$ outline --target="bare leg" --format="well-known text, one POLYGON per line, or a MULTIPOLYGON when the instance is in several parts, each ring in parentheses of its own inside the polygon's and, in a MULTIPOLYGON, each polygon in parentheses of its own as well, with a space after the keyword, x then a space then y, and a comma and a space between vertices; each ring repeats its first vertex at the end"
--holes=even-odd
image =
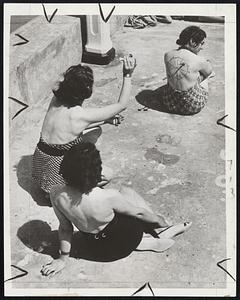
POLYGON ((121 186, 120 192, 125 198, 125 200, 138 207, 142 207, 149 211, 149 212, 153 213, 152 209, 151 209, 143 198, 136 192, 131 188, 126 186, 121 186))
POLYGON ((113 177, 113 173, 112 169, 106 166, 107 165, 102 165, 102 175, 109 180, 111 180, 113 177))
POLYGON ((145 251, 150 250, 148 251, 162 252, 168 249, 174 244, 174 240, 171 239, 171 238, 180 234, 184 232, 189 229, 189 227, 193 224, 190 222, 186 222, 184 223, 175 225, 168 228, 159 232, 159 239, 155 238, 148 234, 144 234, 143 238, 138 247, 137 246, 137 250, 145 251))
MULTIPOLYGON (((127 201, 133 205, 144 208, 148 211, 152 213, 154 213, 152 210, 143 198, 136 192, 131 188, 126 186, 121 186, 120 193, 124 196, 126 201, 127 201)), ((169 225, 161 214, 157 214, 159 219, 159 222, 161 222, 163 228, 167 227, 169 225)))
POLYGON ((110 181, 113 177, 113 173, 112 169, 106 166, 102 165, 102 173, 101 180, 97 185, 98 187, 102 187, 109 183, 110 181))

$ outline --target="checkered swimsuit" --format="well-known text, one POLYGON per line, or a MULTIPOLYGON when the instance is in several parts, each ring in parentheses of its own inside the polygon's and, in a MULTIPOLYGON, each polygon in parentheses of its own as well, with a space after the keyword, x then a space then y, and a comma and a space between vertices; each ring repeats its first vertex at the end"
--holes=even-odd
POLYGON ((42 137, 40 137, 39 143, 38 143, 33 156, 32 175, 33 178, 37 183, 45 192, 49 193, 52 187, 57 184, 65 184, 65 181, 59 173, 60 165, 63 159, 63 156, 65 152, 75 145, 83 142, 82 135, 81 135, 74 140, 68 143, 64 144, 49 144, 44 141, 42 137))
POLYGON ((182 91, 174 90, 168 83, 165 87, 163 94, 163 104, 165 105, 169 112, 170 112, 183 115, 192 115, 197 113, 201 111, 201 110, 205 105, 207 101, 208 97, 208 92, 197 82, 194 86, 186 91, 182 91))

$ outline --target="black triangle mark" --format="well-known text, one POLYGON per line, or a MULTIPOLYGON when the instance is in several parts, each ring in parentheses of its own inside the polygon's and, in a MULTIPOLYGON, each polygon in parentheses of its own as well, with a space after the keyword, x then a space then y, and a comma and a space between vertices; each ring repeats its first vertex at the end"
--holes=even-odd
POLYGON ((144 285, 140 287, 137 291, 136 291, 131 295, 133 296, 144 289, 146 287, 147 283, 144 284, 144 285))
POLYGON ((226 258, 228 259, 224 259, 218 262, 217 261, 217 266, 227 273, 234 281, 236 281, 234 277, 223 267, 220 265, 222 263, 226 261, 232 259, 230 258, 226 258))
POLYGON ((154 292, 153 291, 149 282, 146 283, 131 295, 133 296, 144 289, 147 285, 148 286, 153 296, 155 296, 154 292))
POLYGON ((106 19, 105 18, 103 14, 102 8, 100 3, 98 3, 101 17, 104 22, 107 23, 113 12, 115 8, 115 6, 113 7, 106 19))
POLYGON ((24 107, 17 112, 12 118, 12 120, 24 110, 29 107, 28 105, 15 98, 11 97, 7 97, 10 99, 24 106, 24 107))
POLYGON ((22 45, 27 43, 30 41, 28 40, 19 34, 14 34, 19 37, 23 40, 24 40, 24 42, 20 42, 13 45, 14 46, 22 45))
POLYGON ((236 132, 236 130, 229 126, 222 123, 220 122, 222 121, 229 115, 226 115, 221 118, 217 120, 217 124, 232 130, 236 132))
POLYGON ((51 16, 49 20, 47 14, 44 4, 42 4, 43 9, 46 20, 47 20, 50 24, 52 20, 56 13, 58 9, 55 9, 55 10, 51 16))
POLYGON ((23 273, 16 276, 8 279, 3 282, 5 282, 19 278, 27 275, 29 273, 25 270, 24 270, 17 266, 13 265, 10 266, 13 267, 17 269, 22 272, 23 272, 23 273))

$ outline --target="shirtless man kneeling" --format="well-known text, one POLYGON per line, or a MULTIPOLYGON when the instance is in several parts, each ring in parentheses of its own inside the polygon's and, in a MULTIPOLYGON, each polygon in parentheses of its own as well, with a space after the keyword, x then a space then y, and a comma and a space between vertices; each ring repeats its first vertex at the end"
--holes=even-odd
POLYGON ((151 250, 157 252, 161 252, 171 247, 175 242, 170 238, 184 231, 190 227, 191 223, 185 223, 172 226, 168 226, 163 217, 156 214, 149 208, 143 198, 130 188, 124 186, 120 192, 115 189, 102 189, 96 186, 101 177, 102 168, 100 155, 94 144, 87 142, 75 146, 65 153, 60 169, 60 172, 67 184, 54 186, 51 191, 50 197, 54 211, 59 221, 60 257, 42 267, 41 272, 43 276, 53 276, 64 268, 67 262, 70 252, 74 224, 91 242, 91 247, 97 250, 100 255, 110 255, 112 260, 115 260, 126 256, 136 249, 141 250, 151 250))
POLYGON ((213 76, 212 67, 209 61, 198 55, 205 43, 206 35, 205 31, 196 26, 189 26, 182 31, 179 38, 176 42, 180 47, 165 54, 164 58, 167 76, 167 84, 165 87, 163 95, 163 102, 169 112, 185 115, 191 115, 200 112, 207 102, 208 96, 208 79, 213 76))

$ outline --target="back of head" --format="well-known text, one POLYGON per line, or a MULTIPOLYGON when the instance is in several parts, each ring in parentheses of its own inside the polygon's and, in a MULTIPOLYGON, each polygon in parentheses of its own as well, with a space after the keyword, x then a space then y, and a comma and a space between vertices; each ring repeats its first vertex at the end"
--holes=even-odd
POLYGON ((206 38, 206 33, 200 27, 196 26, 188 26, 190 27, 186 27, 181 33, 180 32, 179 39, 175 42, 182 47, 187 45, 190 41, 191 40, 198 45, 199 44, 203 41, 204 38, 206 38))
POLYGON ((65 153, 63 160, 60 167, 60 173, 63 177, 67 184, 77 189, 83 193, 88 194, 97 184, 101 179, 102 164, 99 151, 96 148, 94 144, 88 142, 82 143, 73 147, 65 153))
POLYGON ((64 73, 64 77, 63 81, 59 83, 58 89, 53 92, 57 99, 65 106, 70 107, 77 105, 81 105, 83 101, 91 96, 92 92, 93 80, 94 82, 93 76, 93 72, 91 68, 87 66, 83 66, 80 64, 78 65, 72 66, 64 73))

